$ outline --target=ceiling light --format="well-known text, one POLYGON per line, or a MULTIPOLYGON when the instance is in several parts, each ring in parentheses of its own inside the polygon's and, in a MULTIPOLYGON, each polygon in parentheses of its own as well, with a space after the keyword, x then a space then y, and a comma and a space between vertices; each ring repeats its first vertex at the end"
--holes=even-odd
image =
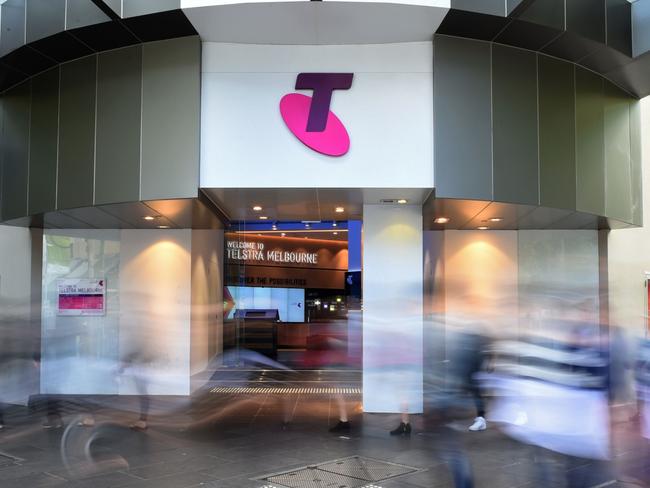
POLYGON ((254 211, 259 212, 263 210, 263 207, 262 207, 258 205, 252 207, 254 211))
POLYGON ((281 236, 284 237, 286 236, 286 233, 283 232, 282 234, 281 232, 281 236))
POLYGON ((343 213, 345 211, 344 207, 336 207, 335 210, 336 213, 343 213))
POLYGON ((153 216, 146 216, 142 218, 147 221, 151 221, 155 220, 155 217, 153 216))
POLYGON ((272 227, 273 230, 277 230, 277 225, 273 224, 272 227))
POLYGON ((268 217, 266 216, 260 216, 259 219, 262 220, 268 220, 268 217))
POLYGON ((332 227, 337 227, 337 222, 333 222, 332 225, 332 227))
POLYGON ((338 232, 333 232, 333 235, 338 235, 338 232))
POLYGON ((309 229, 310 228, 310 224, 306 223, 305 226, 305 228, 309 229))
POLYGON ((405 199, 400 199, 396 201, 398 202, 396 203, 401 204, 406 204, 408 201, 405 199))
POLYGON ((490 228, 487 226, 480 226, 476 228, 479 230, 487 230, 490 228))
POLYGON ((168 229, 171 227, 167 225, 158 225, 160 226, 156 226, 160 229, 168 229))
POLYGON ((494 217, 489 219, 487 219, 491 222, 499 222, 503 221, 503 218, 498 217, 494 217))
POLYGON ((449 218, 445 217, 439 217, 435 219, 434 222, 438 224, 444 224, 449 222, 450 220, 449 218))

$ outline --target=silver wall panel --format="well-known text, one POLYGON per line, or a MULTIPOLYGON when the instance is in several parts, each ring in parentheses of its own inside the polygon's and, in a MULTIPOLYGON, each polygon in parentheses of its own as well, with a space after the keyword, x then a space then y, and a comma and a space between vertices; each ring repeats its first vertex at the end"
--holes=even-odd
POLYGON ((65 29, 65 15, 66 5, 65 0, 27 0, 26 17, 26 41, 29 43, 49 36, 60 32, 65 29))
POLYGON ((93 205, 95 130, 96 70, 96 56, 91 56, 61 65, 59 147, 59 158, 57 208, 62 209, 93 205))
POLYGON ((27 215, 28 187, 28 177, 29 173, 28 160, 29 128, 31 88, 31 83, 28 81, 6 92, 3 98, 3 126, 2 149, 2 215, 3 221, 27 215))
POLYGON ((434 123, 435 170, 434 174, 437 197, 461 198, 487 200, 492 200, 492 136, 490 43, 436 35, 434 42, 434 123))
POLYGON ((173 40, 148 43, 143 46, 143 111, 141 199, 150 200, 175 197, 180 198, 197 196, 199 184, 199 135, 200 113, 200 40, 197 35, 173 40))
POLYGON ((142 46, 136 46, 102 53, 98 57, 97 126, 97 140, 95 182, 95 204, 122 202, 139 200, 140 171, 142 61, 142 46))
POLYGON ((57 163, 58 129, 59 69, 55 68, 37 76, 32 79, 32 96, 30 130, 30 143, 29 206, 28 210, 30 215, 54 210, 56 206, 56 185, 57 163))

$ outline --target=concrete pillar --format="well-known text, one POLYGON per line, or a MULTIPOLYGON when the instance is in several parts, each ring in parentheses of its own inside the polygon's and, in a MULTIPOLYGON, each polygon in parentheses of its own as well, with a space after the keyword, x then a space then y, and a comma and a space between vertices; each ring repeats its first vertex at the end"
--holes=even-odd
POLYGON ((365 412, 395 413, 406 409, 411 413, 422 413, 423 404, 423 253, 422 211, 420 206, 402 205, 364 205, 363 242, 363 402, 365 412))

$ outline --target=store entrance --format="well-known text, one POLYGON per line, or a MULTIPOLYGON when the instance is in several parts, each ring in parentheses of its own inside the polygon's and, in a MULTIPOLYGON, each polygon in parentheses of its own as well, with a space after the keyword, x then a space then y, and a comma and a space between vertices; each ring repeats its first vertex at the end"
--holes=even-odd
POLYGON ((232 224, 224 235, 224 320, 223 333, 224 367, 239 369, 255 367, 306 372, 313 371, 356 371, 361 369, 362 337, 361 304, 362 298, 360 260, 360 221, 275 221, 232 224))

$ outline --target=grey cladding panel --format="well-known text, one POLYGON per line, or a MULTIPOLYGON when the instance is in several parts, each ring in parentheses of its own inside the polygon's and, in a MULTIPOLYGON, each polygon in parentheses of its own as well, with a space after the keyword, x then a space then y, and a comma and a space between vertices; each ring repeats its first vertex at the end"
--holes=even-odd
POLYGON ((533 0, 521 15, 521 20, 536 23, 559 30, 564 29, 565 21, 565 0, 533 0))
POLYGON ((605 178, 603 82, 601 77, 583 69, 576 69, 576 113, 577 197, 577 210, 604 216, 605 208, 605 178))
POLYGON ((141 200, 197 197, 199 180, 200 77, 200 39, 196 36, 149 43, 143 46, 143 110, 141 200))
POLYGON ((540 170, 540 203, 544 206, 571 209, 575 209, 576 201, 575 125, 575 102, 574 69, 572 64, 541 55, 538 56, 539 96, 540 170))
POLYGON ((0 57, 24 45, 25 43, 25 0, 8 0, 0 6, 0 24, 1 28, 0 39, 0 57))
POLYGON ((31 92, 30 82, 28 81, 6 92, 3 97, 3 109, 2 168, 3 172, 2 181, 2 219, 6 220, 27 216, 28 184, 28 160, 30 96, 31 92))
POLYGON ((592 40, 605 43, 606 19, 606 6, 604 0, 566 0, 567 30, 575 33, 592 40))
POLYGON ((95 189, 95 204, 111 203, 138 200, 140 183, 140 141, 142 70, 142 46, 136 46, 100 54, 98 58, 97 127, 95 189))
POLYGON ((643 225, 642 165, 642 153, 641 142, 642 138, 641 129, 641 103, 632 99, 630 102, 630 132, 631 148, 630 146, 632 193, 631 197, 632 207, 632 220, 635 225, 643 225))
POLYGON ((59 69, 55 68, 33 78, 32 83, 32 96, 30 142, 29 206, 29 215, 55 210, 56 205, 56 188, 58 124, 59 69))
POLYGON ((532 52, 498 45, 493 45, 493 87, 494 163, 494 199, 500 201, 530 204, 534 205, 539 204, 538 179, 537 70, 536 54, 532 52))
POLYGON ((503 0, 451 0, 451 8, 456 9, 498 16, 506 17, 506 5, 503 0))
POLYGON ((633 188, 637 183, 632 181, 632 175, 630 147, 630 105, 631 99, 621 90, 610 83, 605 81, 605 104, 604 108, 605 122, 605 165, 606 185, 605 189, 606 203, 606 216, 632 223, 633 218, 632 211, 632 200, 633 188))
POLYGON ((67 0, 66 25, 66 29, 72 29, 96 24, 109 21, 111 19, 105 14, 90 0, 67 0))
POLYGON ((123 18, 145 15, 175 9, 179 9, 181 4, 180 0, 123 0, 123 18))
POLYGON ((633 56, 636 57, 650 50, 650 31, 647 27, 650 23, 650 1, 645 0, 633 3, 631 7, 632 11, 632 44, 633 56))
POLYGON ((435 174, 436 195, 442 197, 492 200, 492 166, 490 48, 489 43, 436 35, 434 42, 434 70, 435 174))
POLYGON ((57 198, 57 208, 62 209, 93 205, 94 146, 95 132, 96 55, 61 65, 60 106, 59 150, 58 189, 57 198))
POLYGON ((626 0, 607 0, 607 45, 629 56, 632 56, 632 5, 626 0))
POLYGON ((60 32, 65 29, 65 13, 66 5, 65 0, 28 0, 26 14, 26 39, 28 43, 60 32))

